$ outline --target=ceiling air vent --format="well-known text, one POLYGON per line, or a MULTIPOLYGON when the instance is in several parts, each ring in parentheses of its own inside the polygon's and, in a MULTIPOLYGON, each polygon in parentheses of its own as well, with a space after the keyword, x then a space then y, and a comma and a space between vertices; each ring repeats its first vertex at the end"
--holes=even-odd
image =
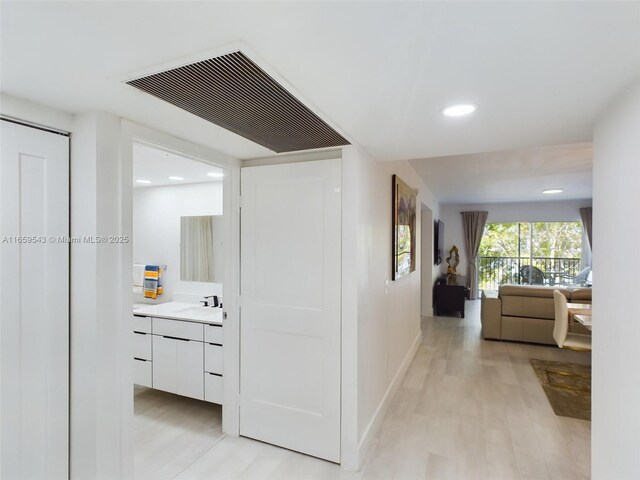
POLYGON ((128 84, 261 145, 278 153, 347 145, 348 141, 315 114, 240 51, 128 81, 128 84))

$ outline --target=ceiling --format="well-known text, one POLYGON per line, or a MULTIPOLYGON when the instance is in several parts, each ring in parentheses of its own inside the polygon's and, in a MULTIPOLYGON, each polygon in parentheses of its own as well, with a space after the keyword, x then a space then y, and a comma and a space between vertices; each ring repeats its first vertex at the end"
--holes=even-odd
POLYGON ((437 157, 591 141, 593 121, 604 106, 640 73, 640 2, 177 2, 28 2, 3 0, 0 24, 1 56, 0 80, 3 92, 75 113, 93 109, 108 111, 242 159, 272 155, 269 150, 122 83, 126 77, 166 63, 181 64, 196 54, 236 42, 246 45, 258 60, 305 98, 310 107, 377 160, 437 157), (470 118, 445 118, 439 112, 444 106, 461 102, 474 102, 479 108, 470 118))
POLYGON ((152 147, 134 142, 133 147, 133 188, 139 188, 210 182, 218 182, 222 181, 223 170, 217 167, 152 147), (171 176, 184 178, 184 180, 171 180, 171 176), (137 180, 148 180, 149 184, 138 183, 137 180), (220 176, 213 177, 208 175, 209 172, 220 176))
POLYGON ((441 204, 465 204, 585 199, 592 198, 592 143, 587 143, 523 149, 412 160, 410 162, 429 187, 441 204), (563 188, 563 193, 553 195, 543 194, 543 189, 563 188))

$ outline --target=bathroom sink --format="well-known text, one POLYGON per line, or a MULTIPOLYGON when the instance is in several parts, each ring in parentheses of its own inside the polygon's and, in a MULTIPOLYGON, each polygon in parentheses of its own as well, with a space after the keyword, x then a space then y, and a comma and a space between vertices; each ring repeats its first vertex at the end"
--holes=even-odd
POLYGON ((222 308, 205 307, 193 304, 181 302, 168 302, 141 308, 136 310, 136 314, 141 315, 146 315, 155 317, 176 319, 183 320, 188 320, 209 323, 222 323, 222 308))
POLYGON ((206 320, 215 318, 217 315, 215 314, 221 314, 220 309, 216 308, 199 306, 190 306, 177 311, 182 315, 193 317, 196 319, 206 320))

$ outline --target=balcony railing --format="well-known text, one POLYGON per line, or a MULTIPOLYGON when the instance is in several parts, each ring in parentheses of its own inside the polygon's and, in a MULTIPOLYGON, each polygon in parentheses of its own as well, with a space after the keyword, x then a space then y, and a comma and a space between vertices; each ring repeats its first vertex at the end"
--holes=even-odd
POLYGON ((518 257, 478 257, 478 270, 479 288, 486 290, 497 290, 501 284, 522 284, 555 285, 572 285, 575 277, 580 271, 580 258, 518 257))

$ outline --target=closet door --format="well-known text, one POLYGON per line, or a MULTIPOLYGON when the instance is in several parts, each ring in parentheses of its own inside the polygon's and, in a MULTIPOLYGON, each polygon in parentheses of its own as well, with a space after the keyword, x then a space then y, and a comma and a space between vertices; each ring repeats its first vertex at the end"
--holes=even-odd
POLYGON ((69 342, 69 244, 60 238, 69 235, 69 137, 1 120, 0 125, 1 157, 0 162, 0 306, 1 445, 0 478, 38 478, 57 479, 68 478, 69 342))
POLYGON ((341 226, 341 159, 245 168, 242 172, 241 251, 241 363, 240 431, 243 435, 336 462, 340 459, 341 226))

